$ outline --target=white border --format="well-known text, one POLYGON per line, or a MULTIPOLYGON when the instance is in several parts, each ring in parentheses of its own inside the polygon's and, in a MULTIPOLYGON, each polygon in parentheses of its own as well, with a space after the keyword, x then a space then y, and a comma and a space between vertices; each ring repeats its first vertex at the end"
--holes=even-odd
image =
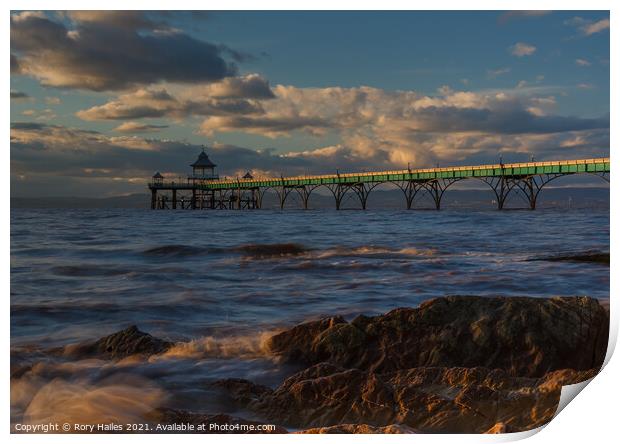
MULTIPOLYGON (((300 10, 322 9, 327 10, 354 9, 377 10, 465 10, 528 9, 570 10, 611 10, 611 53, 615 56, 610 59, 611 79, 618 79, 618 37, 614 21, 620 2, 608 0, 535 0, 507 1, 488 0, 416 2, 400 0, 386 0, 372 2, 365 0, 322 0, 287 2, 280 0, 230 0, 214 2, 180 0, 172 1, 117 0, 82 2, 74 0, 40 1, 8 1, 7 15, 10 10, 29 9, 33 10, 48 9, 159 9, 190 10, 277 9, 300 10)), ((531 443, 564 442, 610 442, 615 433, 615 425, 618 420, 616 411, 620 393, 618 378, 620 367, 618 358, 609 360, 617 339, 619 314, 618 305, 611 301, 611 317, 610 350, 607 357, 608 363, 601 373, 589 383, 578 384, 578 389, 588 386, 576 402, 572 402, 539 434, 540 429, 518 434, 494 435, 346 435, 346 441, 374 443, 378 440, 392 440, 405 442, 494 442, 520 439, 530 436, 531 443)), ((151 435, 138 437, 123 435, 9 435, 10 442, 48 442, 67 443, 98 442, 107 443, 112 440, 119 442, 131 442, 136 438, 155 443, 165 443, 179 440, 202 443, 214 439, 230 442, 248 441, 270 443, 287 442, 293 439, 305 442, 343 442, 342 435, 241 435, 151 435)), ((8 354, 10 347, 9 296, 10 262, 10 211, 8 203, 10 153, 8 143, 10 136, 8 109, 4 131, 5 149, 2 150, 4 195, 2 226, 4 232, 2 260, 5 332, 1 337, 5 357, 2 414, 2 427, 6 435, 10 433, 9 417, 9 363, 8 354)), ((618 203, 612 185, 611 194, 611 254, 616 257, 616 242, 618 203)), ((5 37, 5 94, 10 89, 9 46, 9 20, 6 14, 2 23, 5 37)), ((616 84, 611 82, 611 115, 615 117, 620 97, 616 84)), ((610 294, 614 294, 619 285, 612 262, 611 273, 610 294)), ((611 146, 616 146, 618 122, 611 119, 611 146)), ((576 387, 571 387, 564 391, 575 391, 576 387)))

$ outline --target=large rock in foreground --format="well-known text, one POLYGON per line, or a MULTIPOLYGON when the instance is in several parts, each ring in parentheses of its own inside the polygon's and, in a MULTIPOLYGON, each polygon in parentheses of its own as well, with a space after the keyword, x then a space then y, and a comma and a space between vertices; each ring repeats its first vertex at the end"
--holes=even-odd
POLYGON ((514 376, 539 377, 550 371, 564 369, 585 370, 600 367, 606 352, 609 328, 608 313, 595 299, 584 297, 550 298, 449 296, 423 302, 419 308, 402 308, 374 317, 359 316, 349 323, 339 316, 302 324, 269 338, 268 347, 272 352, 289 360, 310 365, 327 361, 346 368, 353 368, 381 373, 390 371, 419 367, 481 367, 501 369, 514 376))
MULTIPOLYGON (((542 378, 513 377, 503 371, 483 368, 416 368, 381 374, 353 369, 344 369, 324 363, 309 368, 290 377, 275 390, 248 388, 240 392, 260 392, 262 396, 248 402, 248 398, 243 398, 245 406, 266 420, 289 427, 306 429, 305 433, 375 433, 375 429, 385 434, 389 428, 394 433, 409 433, 417 431, 424 433, 476 433, 529 430, 547 423, 556 411, 562 386, 583 381, 594 376, 597 370, 584 371, 564 370, 550 373, 542 378), (403 426, 395 429, 395 425, 403 426)), ((236 380, 236 393, 243 381, 236 380)), ((253 386, 252 382, 246 381, 247 386, 253 386)))

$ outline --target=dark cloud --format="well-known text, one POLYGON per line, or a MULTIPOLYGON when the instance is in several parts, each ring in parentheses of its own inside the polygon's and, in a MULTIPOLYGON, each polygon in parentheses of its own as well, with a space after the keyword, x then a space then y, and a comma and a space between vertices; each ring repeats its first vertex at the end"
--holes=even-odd
POLYGON ((162 129, 168 128, 168 125, 163 125, 145 124, 129 121, 131 122, 126 122, 118 126, 115 131, 119 132, 130 133, 137 133, 154 132, 158 131, 162 129))
POLYGON ((208 86, 189 91, 183 97, 177 98, 168 93, 165 89, 142 89, 120 96, 116 99, 101 105, 77 112, 76 115, 83 120, 115 120, 168 117, 175 118, 181 118, 194 115, 199 116, 218 116, 232 114, 261 114, 265 111, 257 100, 249 100, 233 97, 237 92, 242 93, 234 84, 231 88, 222 86, 218 83, 212 86, 208 86), (218 98, 218 91, 221 91, 222 98, 218 98))
POLYGON ((415 117, 417 121, 416 130, 430 132, 483 132, 499 134, 540 134, 609 128, 609 118, 584 118, 547 115, 540 116, 521 108, 494 109, 496 110, 472 108, 442 107, 428 107, 419 111, 415 117))
POLYGON ((312 116, 278 116, 274 117, 266 116, 249 116, 236 115, 232 116, 224 116, 212 117, 205 120, 201 126, 200 131, 205 134, 211 134, 216 131, 226 132, 243 131, 250 133, 278 136, 297 130, 305 130, 311 133, 322 134, 327 129, 334 127, 334 123, 320 117, 312 116))
POLYGON ((72 26, 57 22, 42 14, 26 12, 11 15, 11 49, 21 73, 35 77, 44 85, 101 91, 122 89, 139 84, 148 84, 162 81, 194 83, 215 81, 236 74, 236 66, 224 59, 223 52, 230 52, 224 47, 198 40, 144 14, 136 12, 94 11, 69 12, 72 26))
POLYGON ((18 58, 13 54, 11 54, 10 57, 10 70, 11 74, 19 74, 20 72, 20 66, 18 58))
POLYGON ((11 90, 10 93, 10 98, 13 99, 19 100, 20 99, 25 99, 30 97, 29 95, 23 92, 11 90))

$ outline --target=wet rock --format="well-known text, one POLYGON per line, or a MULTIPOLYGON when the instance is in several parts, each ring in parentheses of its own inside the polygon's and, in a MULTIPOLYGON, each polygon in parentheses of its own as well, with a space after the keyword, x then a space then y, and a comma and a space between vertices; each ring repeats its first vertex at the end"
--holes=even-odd
POLYGON ((183 430, 183 425, 191 424, 195 427, 195 431, 199 431, 202 433, 230 433, 253 434, 259 433, 276 434, 284 434, 289 432, 284 428, 279 426, 274 426, 273 428, 265 429, 266 424, 262 422, 253 421, 225 414, 202 414, 190 412, 182 410, 168 409, 157 409, 147 414, 147 420, 160 425, 163 430, 158 430, 165 433, 177 432, 180 433, 188 433, 187 430, 183 430), (197 429, 202 425, 202 430, 197 429))
POLYGON ((419 431, 405 425, 399 424, 394 424, 382 427, 376 427, 365 424, 342 424, 329 427, 307 429, 302 431, 296 432, 294 433, 303 434, 408 434, 419 433, 419 431))
POLYGON ((267 344, 270 351, 290 361, 311 364, 327 361, 345 368, 356 368, 380 373, 418 367, 481 367, 502 369, 514 376, 539 377, 550 371, 567 368, 582 370, 599 367, 602 363, 606 352, 609 327, 609 315, 596 299, 585 297, 553 298, 449 296, 426 301, 417 308, 400 308, 383 315, 372 317, 360 316, 348 323, 338 316, 299 325, 272 337, 267 344))
POLYGON ((381 374, 353 369, 341 369, 328 364, 319 364, 291 377, 273 392, 268 392, 246 406, 269 421, 295 428, 312 428, 306 433, 350 433, 367 433, 397 424, 426 433, 483 433, 495 429, 518 431, 528 430, 543 425, 552 418, 557 408, 562 385, 576 383, 592 377, 596 370, 584 371, 564 370, 551 373, 541 378, 514 377, 499 369, 475 368, 416 368, 381 374), (501 429, 497 423, 505 424, 501 429))
POLYGON ((244 379, 236 378, 229 378, 227 379, 219 380, 212 383, 210 386, 219 389, 224 393, 229 396, 233 402, 239 405, 246 405, 251 402, 255 401, 272 392, 272 390, 268 387, 256 384, 244 379))
POLYGON ((510 433, 514 432, 505 424, 506 423, 501 422, 497 423, 491 428, 484 433, 486 434, 495 434, 510 433))
POLYGON ((174 345, 174 343, 157 338, 141 331, 135 325, 100 339, 94 342, 66 347, 63 350, 63 354, 80 358, 95 357, 105 359, 122 359, 134 355, 149 356, 162 353, 166 351, 174 345))

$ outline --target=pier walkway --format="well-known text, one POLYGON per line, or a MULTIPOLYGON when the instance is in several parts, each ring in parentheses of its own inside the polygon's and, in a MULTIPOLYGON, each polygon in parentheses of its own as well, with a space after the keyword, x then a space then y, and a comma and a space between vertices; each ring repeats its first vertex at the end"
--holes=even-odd
POLYGON ((336 209, 340 209, 344 198, 349 193, 353 193, 359 200, 362 209, 366 209, 368 196, 375 187, 382 184, 393 184, 403 192, 407 209, 412 209, 414 198, 421 192, 427 192, 432 198, 436 208, 440 210, 441 200, 445 191, 456 182, 467 179, 476 179, 485 183, 494 191, 498 208, 502 210, 510 192, 522 193, 531 209, 535 209, 537 197, 544 186, 558 177, 577 174, 594 174, 609 182, 610 158, 587 159, 466 166, 430 168, 367 172, 342 173, 308 176, 206 179, 194 177, 171 179, 158 175, 148 184, 152 194, 151 208, 172 209, 260 209, 266 190, 272 190, 277 194, 282 210, 290 193, 295 191, 300 197, 303 208, 308 209, 310 194, 319 187, 327 188, 334 197, 336 209))

